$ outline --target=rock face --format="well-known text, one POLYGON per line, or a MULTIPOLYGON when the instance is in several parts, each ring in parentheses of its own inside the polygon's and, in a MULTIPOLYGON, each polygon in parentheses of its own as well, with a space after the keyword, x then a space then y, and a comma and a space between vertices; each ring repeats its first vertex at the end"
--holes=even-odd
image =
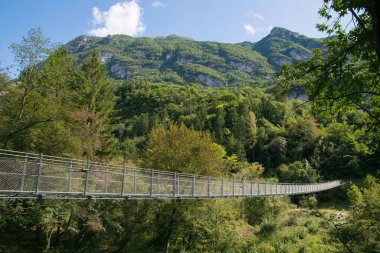
POLYGON ((84 51, 89 49, 88 38, 90 37, 84 35, 77 37, 77 38, 70 42, 70 46, 77 52, 79 52, 84 51))
POLYGON ((101 61, 103 64, 107 64, 113 57, 114 55, 110 52, 104 51, 100 51, 99 54, 101 61))
POLYGON ((252 73, 255 68, 256 67, 252 64, 250 64, 239 62, 233 62, 233 61, 229 63, 230 66, 243 72, 250 73, 252 73))
POLYGON ((123 79, 127 79, 132 76, 132 72, 128 70, 124 63, 119 61, 116 61, 110 65, 109 72, 111 76, 118 80, 123 79))
POLYGON ((81 36, 69 42, 66 46, 79 64, 92 49, 98 50, 101 61, 107 67, 110 77, 117 80, 134 79, 152 82, 163 82, 170 81, 179 84, 198 83, 202 85, 210 86, 254 85, 260 82, 265 82, 273 77, 274 73, 280 69, 282 64, 290 64, 309 59, 312 55, 312 50, 321 46, 319 39, 311 39, 283 28, 275 27, 268 36, 256 43, 247 42, 235 44, 220 43, 216 42, 196 41, 188 38, 172 35, 166 37, 146 38, 134 38, 129 36, 117 35, 103 37, 81 36))
POLYGON ((214 87, 215 86, 225 86, 227 85, 223 82, 217 79, 211 77, 207 75, 201 74, 199 74, 195 79, 200 82, 206 86, 214 87))
POLYGON ((311 58, 312 56, 311 52, 307 50, 301 49, 295 48, 297 49, 292 49, 287 52, 287 53, 293 61, 304 61, 311 58))

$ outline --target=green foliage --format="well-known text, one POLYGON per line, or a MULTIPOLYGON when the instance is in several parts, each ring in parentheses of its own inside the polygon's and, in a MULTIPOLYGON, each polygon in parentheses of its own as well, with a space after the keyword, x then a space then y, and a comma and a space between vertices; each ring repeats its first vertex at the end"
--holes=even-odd
POLYGON ((335 177, 338 173, 341 178, 350 178, 363 177, 364 172, 363 167, 367 167, 365 163, 361 158, 366 156, 371 157, 376 151, 376 146, 370 144, 368 137, 372 138, 366 134, 363 128, 357 128, 353 125, 349 125, 346 123, 341 123, 333 122, 325 128, 320 145, 317 151, 317 154, 322 172, 326 177, 335 177))
POLYGON ((319 50, 315 51, 312 59, 306 62, 299 63, 294 66, 288 66, 284 68, 279 76, 283 78, 283 84, 288 90, 295 82, 304 88, 315 109, 325 116, 332 114, 343 114, 357 109, 365 112, 369 123, 377 127, 379 126, 380 93, 378 76, 380 64, 380 40, 378 35, 379 25, 378 21, 380 14, 377 2, 373 1, 331 0, 326 0, 319 13, 327 21, 317 26, 320 31, 327 33, 330 37, 323 42, 326 49, 324 53, 319 50), (353 21, 356 25, 347 30, 346 24, 342 24, 341 19, 348 15, 352 16, 353 21), (333 18, 335 12, 337 18, 333 18))
POLYGON ((317 196, 311 195, 313 196, 302 196, 299 201, 299 205, 304 208, 316 209, 315 208, 317 207, 318 201, 316 197, 317 196))
POLYGON ((93 157, 95 151, 101 150, 105 153, 105 147, 114 140, 110 135, 110 128, 109 117, 113 110, 113 89, 108 79, 107 74, 98 57, 94 54, 88 59, 81 69, 75 67, 72 59, 64 47, 59 47, 43 62, 49 50, 47 46, 48 40, 43 37, 40 30, 32 29, 22 43, 13 45, 16 55, 16 59, 23 68, 19 77, 14 83, 10 83, 4 87, 3 94, 0 98, 0 142, 3 147, 18 150, 38 151, 46 154, 84 156, 93 157))
POLYGON ((108 78, 107 71, 101 63, 98 53, 96 51, 92 51, 90 55, 88 56, 79 73, 79 80, 82 85, 79 89, 82 89, 79 99, 80 108, 83 110, 82 114, 83 120, 87 123, 83 127, 84 133, 82 141, 84 145, 84 154, 89 158, 94 157, 96 153, 100 157, 105 156, 109 156, 112 152, 115 141, 110 134, 112 127, 110 124, 110 116, 113 112, 114 104, 114 93, 112 84, 108 78))
POLYGON ((178 126, 170 124, 168 130, 161 128, 156 129, 150 134, 147 146, 147 150, 144 157, 144 166, 150 168, 167 171, 174 171, 194 174, 213 175, 219 175, 223 174, 222 168, 223 160, 225 153, 224 148, 214 143, 213 143, 210 137, 204 134, 188 129, 184 125, 178 126))
POLYGON ((380 252, 380 246, 379 242, 380 238, 380 199, 380 181, 372 176, 367 176, 364 185, 361 189, 355 185, 351 187, 348 193, 352 208, 352 220, 350 225, 344 233, 346 233, 350 236, 345 237, 345 243, 358 252, 360 251, 365 252, 380 252))
POLYGON ((321 47, 321 40, 308 38, 304 36, 298 34, 287 30, 283 28, 275 27, 270 34, 258 42, 253 45, 253 48, 268 58, 268 62, 273 66, 274 66, 275 70, 280 70, 283 64, 293 64, 301 60, 306 60, 312 56, 312 50, 316 49, 321 47))
MULTIPOLYGON (((211 88, 195 85, 182 86, 164 82, 180 83, 197 82, 200 75, 227 84, 257 84, 258 80, 253 77, 264 80, 274 72, 266 58, 252 50, 252 43, 233 45, 210 42, 198 42, 177 36, 149 39, 117 35, 104 38, 81 37, 68 44, 69 51, 75 51, 81 65, 76 65, 65 48, 59 47, 50 54, 49 47, 39 30, 33 30, 22 43, 13 47, 22 70, 18 79, 11 81, 0 75, 0 143, 3 147, 18 150, 35 151, 53 155, 67 155, 104 161, 114 160, 142 164, 148 168, 218 176, 231 175, 251 180, 263 175, 275 177, 270 181, 313 182, 319 180, 318 171, 324 178, 359 177, 378 168, 379 160, 378 140, 380 135, 366 124, 366 115, 357 111, 332 119, 320 118, 314 114, 311 107, 296 101, 280 100, 258 88, 244 86, 229 88, 215 87, 211 88), (115 61, 124 66, 132 80, 114 83, 109 80, 106 68, 111 69, 115 61), (100 49, 99 55, 91 49, 100 49)), ((371 251, 378 252, 379 232, 379 180, 369 176, 361 188, 353 186, 348 194, 352 203, 352 219, 338 231, 328 227, 330 217, 336 222, 336 212, 322 216, 314 216, 312 212, 292 206, 289 197, 200 200, 130 200, 126 201, 106 200, 0 200, 0 252, 11 252, 298 252, 337 252, 345 245, 359 252, 371 251)), ((306 52, 320 43, 278 28, 267 39, 271 41, 269 47, 261 49, 266 55, 293 60, 294 52, 306 52)), ((316 196, 309 196, 300 201, 304 207, 315 208, 317 201, 316 196)))
POLYGON ((256 86, 269 83, 274 72, 278 70, 282 63, 296 62, 312 57, 311 50, 321 45, 319 40, 309 39, 303 36, 287 37, 283 34, 294 34, 282 28, 274 28, 271 34, 258 43, 253 44, 248 42, 237 44, 229 44, 213 42, 200 42, 190 39, 173 35, 165 37, 147 38, 134 38, 122 35, 115 35, 104 38, 81 36, 66 44, 69 51, 81 62, 84 56, 91 50, 96 49, 105 63, 111 77, 117 80, 136 80, 156 83, 169 82, 180 85, 194 83, 209 86, 223 86, 252 85, 256 86))
POLYGON ((305 162, 297 161, 288 165, 282 164, 276 169, 276 173, 282 182, 316 182, 318 178, 318 175, 316 170, 312 168, 308 161, 307 160, 303 161, 305 162))

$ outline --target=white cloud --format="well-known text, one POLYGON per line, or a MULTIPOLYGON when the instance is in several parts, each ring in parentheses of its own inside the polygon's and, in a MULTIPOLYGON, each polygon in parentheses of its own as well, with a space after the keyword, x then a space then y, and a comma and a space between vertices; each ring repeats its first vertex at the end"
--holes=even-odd
POLYGON ((157 7, 164 7, 165 5, 161 2, 158 0, 156 0, 152 2, 151 5, 151 6, 156 8, 157 7))
POLYGON ((254 35, 256 32, 256 30, 254 26, 250 24, 246 24, 243 26, 246 33, 246 34, 250 35, 254 35))
POLYGON ((247 15, 254 18, 262 20, 264 19, 264 17, 261 13, 253 11, 254 10, 248 10, 248 11, 247 15))
POLYGON ((119 2, 110 7, 107 11, 100 11, 99 8, 95 7, 92 10, 93 18, 92 22, 95 27, 89 31, 89 34, 102 37, 104 36, 116 34, 123 34, 133 36, 135 36, 145 31, 145 27, 142 21, 142 9, 135 0, 119 2))

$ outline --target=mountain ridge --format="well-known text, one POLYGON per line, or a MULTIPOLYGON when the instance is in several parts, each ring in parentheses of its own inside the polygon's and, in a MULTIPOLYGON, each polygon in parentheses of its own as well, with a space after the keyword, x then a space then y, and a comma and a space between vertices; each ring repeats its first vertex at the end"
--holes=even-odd
POLYGON ((193 83, 208 86, 221 86, 254 85, 270 82, 274 73, 278 71, 282 64, 291 64, 309 59, 312 55, 312 50, 321 47, 321 39, 309 38, 281 27, 274 27, 269 34, 258 42, 224 43, 212 41, 197 41, 193 39, 176 35, 153 37, 140 37, 136 38, 125 35, 115 35, 104 37, 97 37, 82 35, 65 44, 69 52, 73 55, 77 62, 81 62, 92 49, 98 50, 102 61, 105 65, 111 77, 116 80, 141 80, 155 83, 168 82, 184 85, 193 83))

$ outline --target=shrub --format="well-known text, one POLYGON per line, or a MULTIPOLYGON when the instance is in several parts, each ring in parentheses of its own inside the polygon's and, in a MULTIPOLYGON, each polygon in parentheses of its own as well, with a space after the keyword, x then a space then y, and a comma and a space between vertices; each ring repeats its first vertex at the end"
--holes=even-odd
POLYGON ((278 226, 276 222, 272 220, 266 219, 264 219, 260 226, 260 232, 264 234, 271 234, 275 232, 278 228, 278 226))

